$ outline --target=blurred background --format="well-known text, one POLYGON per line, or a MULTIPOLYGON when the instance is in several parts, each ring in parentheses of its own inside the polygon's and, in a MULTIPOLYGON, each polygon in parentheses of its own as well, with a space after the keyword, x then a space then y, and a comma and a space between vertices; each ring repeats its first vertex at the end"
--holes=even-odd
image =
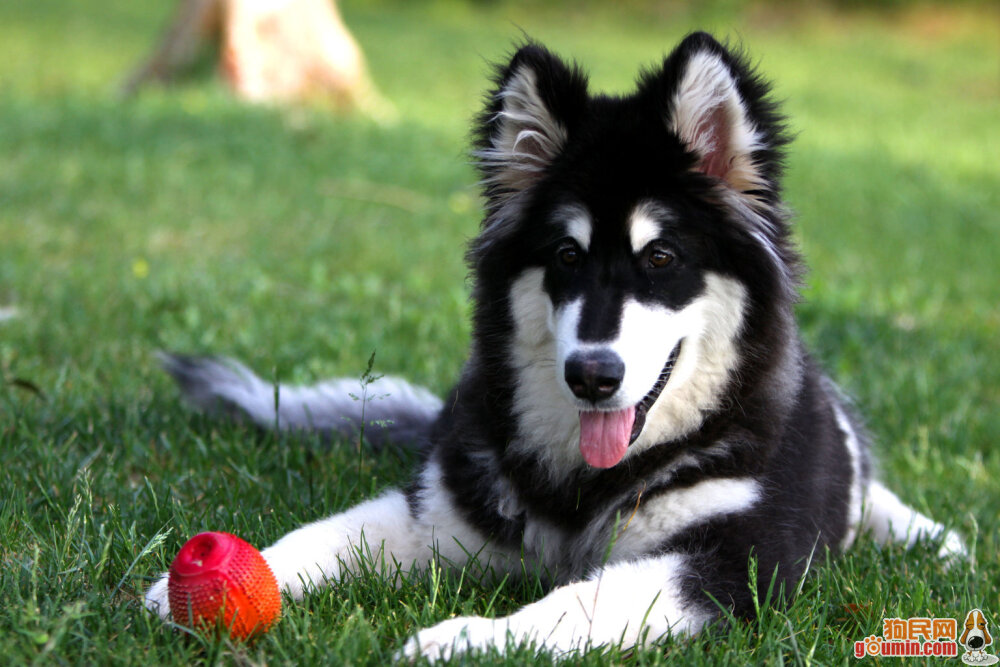
MULTIPOLYGON (((415 376, 442 391, 461 364, 467 324, 461 246, 477 229, 479 201, 465 149, 468 131, 492 71, 520 39, 535 38, 590 70, 593 90, 628 92, 640 67, 654 65, 687 31, 704 28, 745 47, 774 84, 797 138, 790 151, 786 193, 798 216, 799 238, 811 266, 803 315, 807 332, 829 365, 865 370, 873 341, 902 333, 944 341, 954 332, 992 339, 1000 327, 997 255, 1000 111, 1000 11, 994 2, 790 2, 652 2, 353 1, 339 3, 343 19, 359 45, 388 114, 353 112, 316 97, 301 103, 251 105, 235 97, 221 74, 218 42, 204 41, 170 86, 153 83, 124 98, 121 88, 149 57, 186 1, 4 0, 0 9, 0 309, 21 315, 0 326, 0 357, 5 376, 52 384, 69 365, 88 378, 96 367, 127 384, 159 382, 144 377, 152 347, 237 354, 299 379, 359 368, 375 347, 383 367, 415 376)), ((855 392, 880 394, 861 376, 843 378, 855 392)), ((1000 373, 992 356, 986 393, 995 400, 1000 373)))

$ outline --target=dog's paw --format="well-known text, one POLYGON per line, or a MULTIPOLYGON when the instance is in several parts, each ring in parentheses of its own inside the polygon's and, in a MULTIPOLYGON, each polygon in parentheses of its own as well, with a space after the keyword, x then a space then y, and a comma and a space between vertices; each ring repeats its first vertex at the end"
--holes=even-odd
POLYGON ((421 656, 432 661, 447 660, 458 654, 474 651, 481 651, 493 647, 502 652, 505 646, 505 633, 497 636, 498 623, 492 619, 477 617, 458 617, 423 630, 408 640, 396 657, 401 660, 412 661, 421 656))
POLYGON ((169 575, 165 572, 159 580, 152 585, 146 593, 144 600, 144 604, 147 609, 165 619, 170 615, 170 609, 168 595, 168 583, 169 575))
POLYGON ((942 562, 944 569, 949 570, 957 566, 963 565, 974 567, 975 563, 974 554, 969 551, 961 537, 954 531, 946 531, 942 526, 937 536, 940 545, 937 554, 938 557, 942 562))
POLYGON ((964 560, 968 560, 970 555, 961 537, 954 531, 947 531, 944 534, 938 554, 939 558, 943 559, 950 564, 955 561, 964 560))

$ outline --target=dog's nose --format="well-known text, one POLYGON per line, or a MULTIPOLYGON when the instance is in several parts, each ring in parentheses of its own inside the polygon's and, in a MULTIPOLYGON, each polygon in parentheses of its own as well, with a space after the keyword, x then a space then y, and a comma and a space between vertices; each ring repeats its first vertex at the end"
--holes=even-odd
POLYGON ((611 350, 601 349, 580 353, 574 353, 565 361, 564 375, 566 383, 576 397, 594 402, 605 399, 613 395, 621 385, 625 372, 625 365, 621 358, 611 350))
POLYGON ((985 641, 983 637, 973 636, 968 639, 967 643, 969 647, 974 650, 978 650, 984 645, 985 641))

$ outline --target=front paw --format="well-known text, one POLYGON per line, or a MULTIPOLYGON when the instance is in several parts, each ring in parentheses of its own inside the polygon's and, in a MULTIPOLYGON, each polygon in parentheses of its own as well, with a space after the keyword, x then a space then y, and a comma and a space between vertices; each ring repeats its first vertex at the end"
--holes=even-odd
POLYGON ((408 640, 397 657, 405 660, 412 661, 421 656, 432 661, 441 660, 448 660, 455 655, 471 651, 483 651, 492 646, 502 652, 505 645, 505 633, 497 638, 497 622, 492 619, 477 617, 458 617, 423 630, 408 640))
POLYGON ((164 573, 159 580, 152 585, 146 593, 144 600, 145 607, 152 612, 157 614, 164 620, 170 615, 170 609, 168 595, 168 587, 169 573, 164 573))

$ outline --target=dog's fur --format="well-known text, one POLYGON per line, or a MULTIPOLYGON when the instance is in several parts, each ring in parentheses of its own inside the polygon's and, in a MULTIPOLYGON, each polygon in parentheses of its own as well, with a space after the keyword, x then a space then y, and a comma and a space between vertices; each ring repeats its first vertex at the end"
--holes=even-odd
MULTIPOLYGON (((472 348, 459 382, 444 402, 400 380, 384 377, 369 392, 390 397, 367 405, 369 420, 393 422, 386 429, 367 428, 373 438, 420 443, 426 455, 411 487, 392 491, 338 515, 304 526, 263 551, 281 586, 296 597, 357 567, 360 542, 405 568, 436 558, 461 567, 473 553, 500 572, 545 571, 556 587, 540 600, 503 619, 456 618, 420 632, 405 645, 402 654, 436 656, 527 641, 561 654, 619 642, 626 647, 670 633, 695 633, 719 614, 717 603, 739 615, 753 614, 748 563, 755 557, 761 592, 774 583, 790 592, 817 550, 846 548, 866 528, 880 541, 937 537, 944 555, 963 551, 957 536, 909 508, 872 477, 868 437, 841 395, 802 348, 793 315, 800 268, 779 186, 787 134, 767 86, 741 55, 700 32, 687 37, 659 67, 641 74, 636 93, 621 97, 588 94, 586 76, 536 44, 526 44, 501 68, 477 126, 475 153, 483 178, 486 218, 468 253, 475 305, 472 348)), ((360 425, 356 380, 307 387, 272 387, 235 362, 167 356, 166 364, 194 404, 249 417, 262 425, 346 432, 360 425)), ((167 615, 166 581, 160 581, 147 593, 147 605, 167 615)))

